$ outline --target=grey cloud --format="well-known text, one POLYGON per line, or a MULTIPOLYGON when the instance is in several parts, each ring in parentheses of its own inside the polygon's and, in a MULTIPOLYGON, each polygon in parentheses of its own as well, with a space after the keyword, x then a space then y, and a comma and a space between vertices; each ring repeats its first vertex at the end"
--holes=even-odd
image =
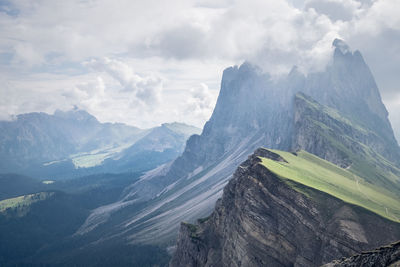
POLYGON ((373 4, 375 0, 357 0, 364 8, 368 8, 369 7, 373 4))
POLYGON ((305 9, 314 8, 318 13, 326 15, 333 21, 341 20, 346 21, 353 19, 356 10, 361 7, 361 3, 351 0, 311 0, 306 2, 305 9))
POLYGON ((150 47, 154 49, 158 50, 160 55, 166 57, 171 57, 179 59, 202 57, 206 54, 206 50, 209 45, 207 42, 207 35, 200 28, 190 25, 180 25, 177 27, 169 30, 165 32, 159 37, 158 37, 150 47))

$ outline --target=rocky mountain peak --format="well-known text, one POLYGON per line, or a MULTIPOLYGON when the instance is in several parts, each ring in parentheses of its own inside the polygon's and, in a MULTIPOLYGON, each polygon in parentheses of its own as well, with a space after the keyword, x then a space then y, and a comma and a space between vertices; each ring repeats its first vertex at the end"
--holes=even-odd
POLYGON ((68 120, 74 120, 84 122, 99 123, 97 119, 92 115, 86 111, 75 107, 76 108, 67 111, 57 110, 54 113, 54 117, 57 118, 68 120))
POLYGON ((312 73, 308 75, 304 88, 301 90, 321 104, 334 108, 364 125, 369 129, 375 129, 379 128, 382 135, 386 135, 386 138, 394 140, 393 133, 388 117, 388 113, 382 101, 380 93, 372 73, 363 58, 359 51, 352 52, 348 45, 342 40, 337 39, 332 43, 335 48, 332 64, 328 65, 325 71, 316 73, 312 73))
POLYGON ((16 116, 17 121, 22 121, 37 120, 44 119, 49 117, 49 114, 42 112, 32 112, 30 113, 19 114, 17 115, 16 116))
POLYGON ((344 55, 348 53, 351 53, 351 49, 350 48, 343 40, 337 38, 333 41, 332 46, 335 47, 335 51, 339 52, 344 55))
POLYGON ((340 39, 335 39, 332 44, 334 48, 333 61, 333 66, 337 65, 339 68, 343 68, 347 71, 352 71, 365 72, 363 73, 370 71, 364 60, 361 54, 358 50, 353 51, 347 43, 340 39))
POLYGON ((288 75, 288 77, 297 77, 299 76, 304 77, 304 74, 300 72, 299 67, 296 65, 294 65, 291 69, 288 75))
POLYGON ((257 74, 261 74, 263 72, 261 68, 258 66, 254 64, 249 61, 245 61, 240 65, 238 70, 243 74, 250 74, 252 73, 257 74))

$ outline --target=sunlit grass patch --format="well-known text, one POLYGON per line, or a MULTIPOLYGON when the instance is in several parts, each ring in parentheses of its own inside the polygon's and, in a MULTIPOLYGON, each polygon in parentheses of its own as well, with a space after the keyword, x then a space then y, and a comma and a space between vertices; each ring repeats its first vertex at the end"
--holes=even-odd
POLYGON ((387 190, 374 185, 368 182, 362 177, 357 176, 348 170, 339 167, 314 155, 304 151, 299 151, 297 155, 287 152, 271 150, 285 159, 289 163, 275 161, 267 158, 262 158, 262 164, 281 178, 296 182, 329 194, 346 202, 360 206, 393 221, 400 222, 400 197, 387 190))
POLYGON ((10 210, 14 210, 17 211, 17 215, 19 216, 23 216, 28 212, 31 205, 36 202, 42 201, 50 197, 55 193, 53 192, 41 192, 39 193, 25 195, 0 201, 0 213, 2 213, 6 212, 10 210))

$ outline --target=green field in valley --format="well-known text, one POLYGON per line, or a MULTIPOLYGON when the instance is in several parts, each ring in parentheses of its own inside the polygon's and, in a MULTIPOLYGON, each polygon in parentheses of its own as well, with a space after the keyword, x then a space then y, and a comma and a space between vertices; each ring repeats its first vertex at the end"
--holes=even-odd
POLYGON ((30 194, 4 200, 0 201, 0 213, 6 212, 9 209, 17 209, 18 211, 18 215, 20 216, 24 216, 29 210, 30 205, 31 205, 36 202, 42 201, 50 197, 55 193, 53 192, 39 192, 41 193, 30 194))
POLYGON ((286 181, 289 180, 326 193, 349 203, 360 206, 395 222, 400 222, 400 196, 387 190, 369 183, 362 177, 358 176, 347 170, 339 167, 314 155, 304 151, 300 151, 295 154, 288 152, 273 150, 269 150, 278 154, 288 162, 280 162, 265 158, 261 158, 263 165, 286 181))

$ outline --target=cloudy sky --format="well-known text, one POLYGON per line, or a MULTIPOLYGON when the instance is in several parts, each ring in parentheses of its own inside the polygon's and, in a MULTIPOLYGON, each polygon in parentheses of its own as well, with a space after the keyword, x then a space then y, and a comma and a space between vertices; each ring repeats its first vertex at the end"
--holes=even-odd
POLYGON ((200 126, 209 118, 217 97, 223 68, 249 60, 261 65, 265 70, 275 75, 286 73, 295 63, 305 72, 323 70, 332 52, 331 44, 334 38, 342 38, 353 48, 361 51, 375 76, 396 131, 400 131, 400 0, 224 0, 136 0, 71 0, 65 1, 43 0, 0 0, 0 119, 9 119, 16 114, 34 111, 53 112, 57 109, 67 110, 75 105, 87 110, 102 121, 123 122, 141 127, 148 127, 171 121, 180 121, 200 126))

